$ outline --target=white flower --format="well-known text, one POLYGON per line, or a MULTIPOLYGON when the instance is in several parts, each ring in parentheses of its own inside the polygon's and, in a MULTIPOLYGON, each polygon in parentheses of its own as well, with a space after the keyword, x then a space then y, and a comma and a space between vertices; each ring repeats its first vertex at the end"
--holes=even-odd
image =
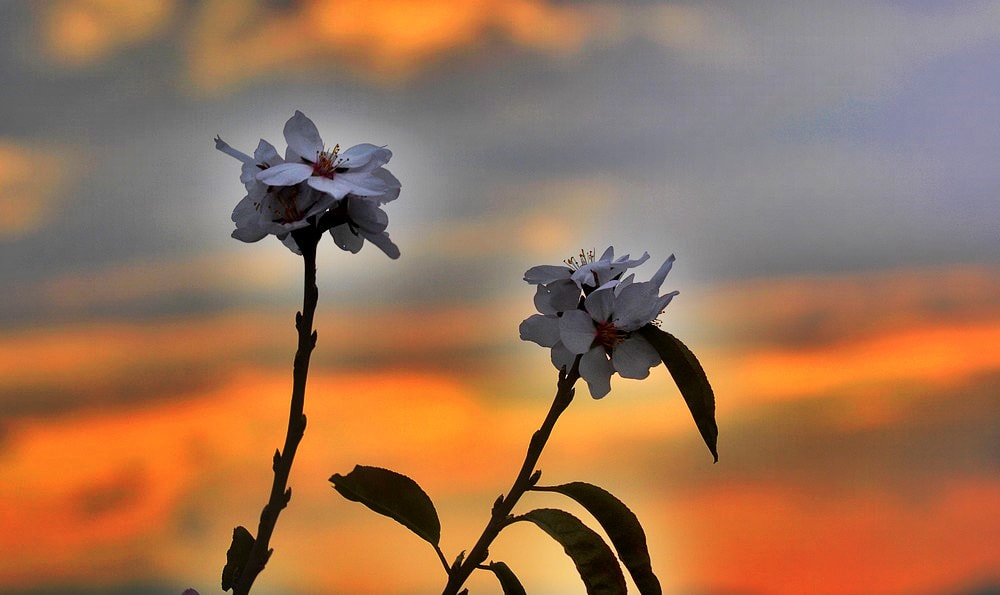
MULTIPOLYGON (((601 398, 610 391, 610 377, 617 371, 622 377, 641 379, 649 375, 649 369, 661 361, 655 349, 635 331, 654 321, 678 291, 659 296, 660 288, 674 261, 672 254, 648 282, 634 283, 633 274, 621 280, 609 278, 598 288, 589 290, 584 286, 585 298, 581 306, 573 304, 543 284, 536 289, 535 303, 540 312, 523 321, 520 327, 521 338, 551 348, 552 363, 559 369, 570 367, 577 356, 581 356, 579 369, 594 398, 601 398)), ((596 281, 602 281, 603 269, 594 271, 596 281)), ((619 269, 618 276, 626 269, 619 269)))
POLYGON ((388 224, 388 216, 375 201, 349 195, 345 198, 348 221, 332 228, 330 232, 335 242, 341 249, 355 253, 359 252, 366 239, 378 247, 389 257, 395 259, 401 255, 397 246, 389 239, 389 235, 385 230, 388 224))
POLYGON ((367 197, 383 202, 391 201, 399 196, 400 182, 382 166, 390 160, 392 153, 388 149, 367 143, 356 145, 341 153, 338 144, 331 149, 326 149, 314 123, 298 110, 284 125, 284 136, 288 145, 283 163, 273 164, 256 174, 257 180, 270 186, 293 186, 303 182, 312 188, 325 193, 339 200, 350 194, 361 197, 367 197))
POLYGON ((256 173, 272 164, 283 162, 273 146, 262 138, 252 157, 236 150, 217 137, 215 141, 217 149, 240 160, 243 164, 241 179, 249 193, 237 204, 232 214, 232 220, 237 225, 231 236, 245 242, 256 242, 271 234, 276 235, 292 252, 301 253, 290 233, 295 230, 311 225, 310 219, 325 212, 336 202, 335 198, 304 185, 292 186, 269 186, 257 180, 256 173))

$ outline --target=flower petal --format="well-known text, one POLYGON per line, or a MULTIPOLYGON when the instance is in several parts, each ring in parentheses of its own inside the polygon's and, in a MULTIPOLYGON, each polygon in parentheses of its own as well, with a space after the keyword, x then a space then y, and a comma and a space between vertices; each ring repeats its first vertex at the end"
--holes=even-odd
POLYGON ((573 282, 569 279, 562 279, 550 283, 545 286, 549 291, 550 296, 549 301, 550 305, 557 311, 565 311, 577 309, 579 305, 581 294, 580 288, 573 282))
POLYGON ((346 251, 356 254, 361 250, 364 242, 364 238, 354 232, 347 223, 331 228, 330 233, 337 246, 346 251))
POLYGON ((380 180, 386 189, 382 194, 369 196, 375 199, 382 203, 386 203, 398 198, 401 188, 401 184, 397 178, 390 172, 384 168, 379 168, 369 173, 380 180))
POLYGON ((587 382, 592 398, 599 399, 607 395, 610 391, 610 378, 614 371, 611 364, 608 360, 603 347, 597 346, 583 354, 580 363, 580 375, 587 382))
POLYGON ((598 289, 590 293, 585 300, 585 307, 595 321, 600 322, 608 321, 612 315, 614 300, 614 290, 613 286, 598 289))
POLYGON ((216 149, 230 156, 235 158, 244 163, 253 163, 254 159, 250 156, 233 148, 221 139, 218 135, 214 140, 215 140, 216 149))
POLYGON ((337 163, 337 167, 346 167, 352 170, 359 170, 369 172, 385 164, 390 160, 392 153, 389 149, 368 143, 363 143, 349 148, 338 156, 337 163))
POLYGON ((349 186, 341 181, 342 176, 338 175, 334 179, 318 176, 312 176, 307 179, 307 184, 314 189, 327 194, 339 200, 346 196, 352 190, 349 186))
POLYGON ((658 300, 655 288, 648 282, 629 284, 617 294, 614 306, 614 313, 611 319, 616 328, 625 331, 633 331, 644 326, 657 316, 660 310, 657 306, 658 300))
POLYGON ((538 312, 545 315, 555 315, 559 311, 551 303, 551 297, 549 289, 544 285, 537 285, 535 295, 533 298, 533 302, 538 312))
POLYGON ((562 342, 557 342, 552 348, 550 356, 551 361, 557 370, 569 370, 572 366, 577 356, 568 350, 562 342))
POLYGON ((247 226, 245 227, 238 227, 232 232, 231 236, 236 239, 245 242, 250 243, 258 241, 269 235, 267 231, 258 227, 252 226, 247 226))
POLYGON ((400 255, 400 251, 397 245, 390 240, 388 233, 384 232, 372 234, 362 231, 362 235, 370 242, 379 248, 388 256, 392 259, 398 259, 400 255))
POLYGON ((545 284, 562 279, 569 279, 573 271, 566 266, 554 265, 538 265, 527 270, 524 275, 524 280, 531 284, 545 284))
POLYGON ((659 364, 661 360, 656 350, 640 335, 633 334, 612 349, 611 362, 615 370, 622 376, 627 378, 640 379, 646 378, 649 374, 649 369, 659 364))
POLYGON ((658 292, 667 275, 671 269, 674 261, 675 261, 675 257, 672 253, 669 258, 665 261, 653 276, 650 281, 658 292))
POLYGON ((349 193, 364 197, 370 197, 375 198, 384 195, 392 190, 388 185, 387 181, 368 172, 359 172, 349 171, 344 173, 336 174, 333 180, 350 186, 349 193))
POLYGON ((543 347, 554 347, 560 340, 559 318, 552 316, 547 316, 539 314, 535 314, 522 321, 519 327, 520 339, 534 342, 543 347))
MULTIPOLYGON (((311 163, 316 161, 318 154, 324 150, 323 142, 314 123, 300 111, 296 110, 294 114, 286 123, 283 130, 284 137, 288 146, 288 150, 297 156, 305 159, 311 163)), ((287 158, 291 156, 286 153, 287 158)))
POLYGON ((291 233, 287 233, 284 237, 279 236, 279 238, 285 246, 295 254, 302 255, 302 252, 295 241, 291 233))
POLYGON ((312 175, 312 168, 310 165, 297 163, 283 163, 268 168, 261 171, 257 174, 256 179, 261 182, 270 186, 289 186, 297 184, 308 178, 312 175))
POLYGON ((564 313, 559 319, 560 337, 563 343, 572 353, 579 354, 587 352, 590 348, 596 335, 596 328, 589 314, 581 310, 571 310, 564 313))
POLYGON ((387 214, 373 202, 360 198, 348 197, 347 211, 350 218, 361 230, 374 234, 378 234, 382 232, 387 228, 389 219, 387 214))

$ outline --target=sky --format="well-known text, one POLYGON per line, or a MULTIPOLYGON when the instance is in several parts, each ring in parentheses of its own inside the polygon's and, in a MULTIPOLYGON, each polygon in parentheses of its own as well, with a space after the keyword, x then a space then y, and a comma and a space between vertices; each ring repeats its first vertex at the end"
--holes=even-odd
MULTIPOLYGON (((310 422, 292 471, 293 499, 278 523, 271 562, 255 584, 261 593, 435 593, 446 581, 434 552, 404 528, 336 495, 326 479, 360 464, 386 466, 416 479, 437 504, 446 556, 471 548, 497 495, 508 487, 556 389, 547 351, 518 339, 518 322, 535 311, 523 271, 592 249, 652 255, 637 275, 647 278, 670 253, 678 257, 664 288, 680 292, 659 320, 698 355, 716 389, 720 461, 715 465, 663 367, 641 382, 615 377, 609 397, 593 401, 582 387, 538 464, 547 482, 588 481, 613 491, 635 511, 646 529, 654 571, 670 593, 986 593, 1000 588, 1000 203, 1000 2, 712 2, 496 0, 259 1, 14 0, 0 3, 0 542, 0 591, 14 593, 215 592, 234 525, 254 525, 270 485, 270 456, 285 434, 302 262, 273 237, 249 245, 231 238, 231 211, 244 194, 237 161, 213 149, 215 135, 247 152, 263 137, 282 147, 281 126, 298 109, 315 121, 326 143, 388 145, 403 194, 386 208, 401 258, 392 261, 369 244, 356 256, 320 242, 318 332, 305 407, 310 422)), ((561 548, 532 527, 513 526, 492 547, 533 593, 580 593, 583 585, 561 548)), ((530 494, 517 510, 558 506, 587 517, 553 495, 530 494)), ((494 579, 476 574, 469 583, 474 593, 500 592, 494 579)))

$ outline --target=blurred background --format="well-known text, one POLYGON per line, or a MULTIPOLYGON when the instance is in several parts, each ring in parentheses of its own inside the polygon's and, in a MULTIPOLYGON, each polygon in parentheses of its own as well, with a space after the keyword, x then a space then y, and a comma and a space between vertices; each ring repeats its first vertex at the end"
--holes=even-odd
MULTIPOLYGON (((313 118, 327 144, 385 143, 395 152, 389 168, 403 182, 402 196, 387 208, 402 258, 392 262, 370 244, 355 256, 320 243, 318 335, 306 404, 309 425, 290 479, 295 494, 271 541, 276 553, 256 584, 260 593, 434 593, 445 581, 434 551, 403 528, 337 496, 326 479, 359 463, 386 466, 416 478, 438 505, 447 557, 472 546, 497 495, 507 489, 556 389, 547 351, 518 339, 518 322, 533 312, 533 289, 520 279, 530 265, 559 262, 583 248, 653 256, 637 273, 646 279, 671 252, 678 258, 664 289, 681 291, 660 320, 701 357, 717 393, 720 463, 714 464, 664 367, 642 382, 615 378, 610 396, 595 402, 582 390, 557 427, 542 461, 543 482, 590 481, 619 494, 644 522, 656 573, 670 593, 985 593, 1000 590, 1000 69, 1000 2, 707 2, 506 0, 252 1, 71 0, 0 3, 0 547, 0 592, 215 593, 234 525, 254 527, 271 482, 270 459, 285 432, 302 262, 273 238, 247 245, 231 239, 231 210, 243 195, 238 162, 214 150, 215 135, 248 152, 262 136, 283 148, 282 124, 298 108, 313 118)), ((521 523, 502 534, 491 557, 508 562, 532 593, 581 593, 579 577, 558 544, 521 523)), ((528 495, 518 510, 565 504, 553 496, 528 495)), ((475 576, 473 593, 499 593, 493 576, 475 576)))

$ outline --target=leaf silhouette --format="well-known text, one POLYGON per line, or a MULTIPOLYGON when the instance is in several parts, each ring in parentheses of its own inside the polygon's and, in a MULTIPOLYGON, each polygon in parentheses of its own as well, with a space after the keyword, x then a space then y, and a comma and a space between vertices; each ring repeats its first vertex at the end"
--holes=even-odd
POLYGON ((491 562, 488 567, 496 576, 502 588, 504 595, 526 595, 526 591, 512 570, 503 562, 491 562))
POLYGON ((676 337, 652 325, 647 325, 638 331, 656 350, 672 376, 686 402, 700 432, 716 462, 718 461, 717 443, 718 437, 718 428, 715 418, 715 397, 705 371, 693 353, 676 337))
POLYGON ((579 519, 564 511, 556 509, 535 509, 517 518, 517 520, 526 520, 532 522, 561 544, 574 563, 585 585, 587 593, 605 595, 626 594, 626 584, 618 562, 610 548, 597 533, 585 526, 579 519))
POLYGON ((394 519, 437 548, 440 538, 440 522, 433 504, 429 497, 414 480, 404 475, 383 468, 357 465, 350 473, 344 476, 335 473, 330 479, 334 488, 348 500, 359 502, 376 512, 394 519))
POLYGON ((595 518, 605 531, 624 565, 634 580, 641 595, 660 595, 662 591, 660 584, 651 567, 645 534, 637 517, 626 505, 613 495, 600 487, 582 482, 574 482, 555 486, 535 486, 532 490, 555 492, 568 496, 585 508, 595 518))

